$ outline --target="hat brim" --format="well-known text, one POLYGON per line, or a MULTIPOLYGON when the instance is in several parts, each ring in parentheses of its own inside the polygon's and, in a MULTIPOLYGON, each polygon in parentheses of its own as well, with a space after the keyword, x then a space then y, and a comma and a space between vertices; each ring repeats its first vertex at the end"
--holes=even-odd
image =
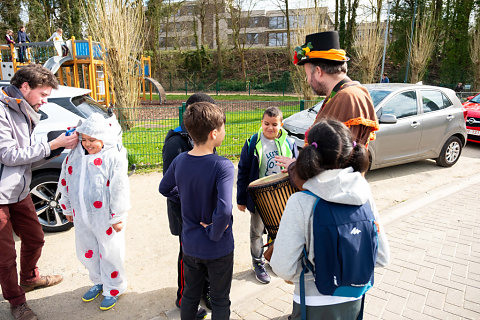
POLYGON ((320 58, 309 58, 300 60, 296 65, 303 65, 306 63, 312 63, 319 62, 335 64, 336 63, 341 63, 349 61, 350 59, 349 57, 345 57, 345 59, 343 60, 335 60, 320 58))

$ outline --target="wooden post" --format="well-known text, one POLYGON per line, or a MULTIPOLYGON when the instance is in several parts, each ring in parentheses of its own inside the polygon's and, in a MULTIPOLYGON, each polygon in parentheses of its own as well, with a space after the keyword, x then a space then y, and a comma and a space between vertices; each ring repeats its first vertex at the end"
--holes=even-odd
POLYGON ((72 86, 72 77, 71 68, 69 67, 65 67, 66 75, 67 86, 72 86))
POLYGON ((92 40, 91 36, 88 37, 89 51, 89 64, 88 68, 89 74, 89 78, 91 93, 92 99, 97 100, 98 99, 97 95, 96 80, 96 70, 94 62, 93 49, 92 40))
POLYGON ((72 36, 71 41, 72 50, 73 64, 73 80, 74 86, 78 88, 80 87, 79 80, 79 75, 78 68, 76 51, 75 38, 76 37, 72 36))

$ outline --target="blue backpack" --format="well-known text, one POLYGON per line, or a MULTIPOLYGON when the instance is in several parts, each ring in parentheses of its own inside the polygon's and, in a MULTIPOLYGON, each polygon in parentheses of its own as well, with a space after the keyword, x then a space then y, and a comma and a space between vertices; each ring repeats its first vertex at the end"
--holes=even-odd
POLYGON ((306 319, 304 274, 309 271, 313 273, 317 289, 322 294, 327 295, 349 297, 361 297, 371 288, 374 282, 374 268, 377 255, 378 239, 378 230, 372 210, 368 202, 359 206, 334 203, 322 199, 309 191, 302 191, 317 198, 314 208, 313 219, 314 258, 313 265, 308 259, 306 248, 304 246, 302 263, 303 269, 300 279, 300 290, 302 313, 302 319, 306 319))

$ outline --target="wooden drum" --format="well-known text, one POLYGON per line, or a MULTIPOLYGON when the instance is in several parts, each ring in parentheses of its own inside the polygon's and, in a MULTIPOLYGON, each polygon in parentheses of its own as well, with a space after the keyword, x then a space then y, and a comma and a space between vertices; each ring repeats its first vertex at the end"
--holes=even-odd
POLYGON ((248 191, 252 197, 253 200, 268 233, 271 238, 275 239, 279 227, 280 221, 288 199, 294 192, 298 191, 298 189, 292 186, 287 173, 279 173, 256 180, 250 183, 248 187, 248 191))

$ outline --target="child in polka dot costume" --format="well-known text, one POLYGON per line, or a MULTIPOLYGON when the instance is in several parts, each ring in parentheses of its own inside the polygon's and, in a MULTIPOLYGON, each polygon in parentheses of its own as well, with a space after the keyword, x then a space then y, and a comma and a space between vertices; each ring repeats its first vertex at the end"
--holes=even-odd
POLYGON ((99 309, 108 310, 114 306, 118 298, 126 289, 127 285, 124 264, 125 246, 124 229, 126 221, 127 211, 130 207, 129 190, 129 184, 127 172, 128 163, 126 155, 126 151, 121 142, 121 129, 114 115, 106 120, 101 114, 95 113, 78 126, 76 130, 80 136, 80 140, 76 148, 71 151, 64 161, 58 187, 61 194, 60 204, 67 219, 75 224, 76 250, 78 258, 87 269, 94 286, 86 292, 82 299, 86 302, 92 301, 103 291, 104 298, 99 309))

